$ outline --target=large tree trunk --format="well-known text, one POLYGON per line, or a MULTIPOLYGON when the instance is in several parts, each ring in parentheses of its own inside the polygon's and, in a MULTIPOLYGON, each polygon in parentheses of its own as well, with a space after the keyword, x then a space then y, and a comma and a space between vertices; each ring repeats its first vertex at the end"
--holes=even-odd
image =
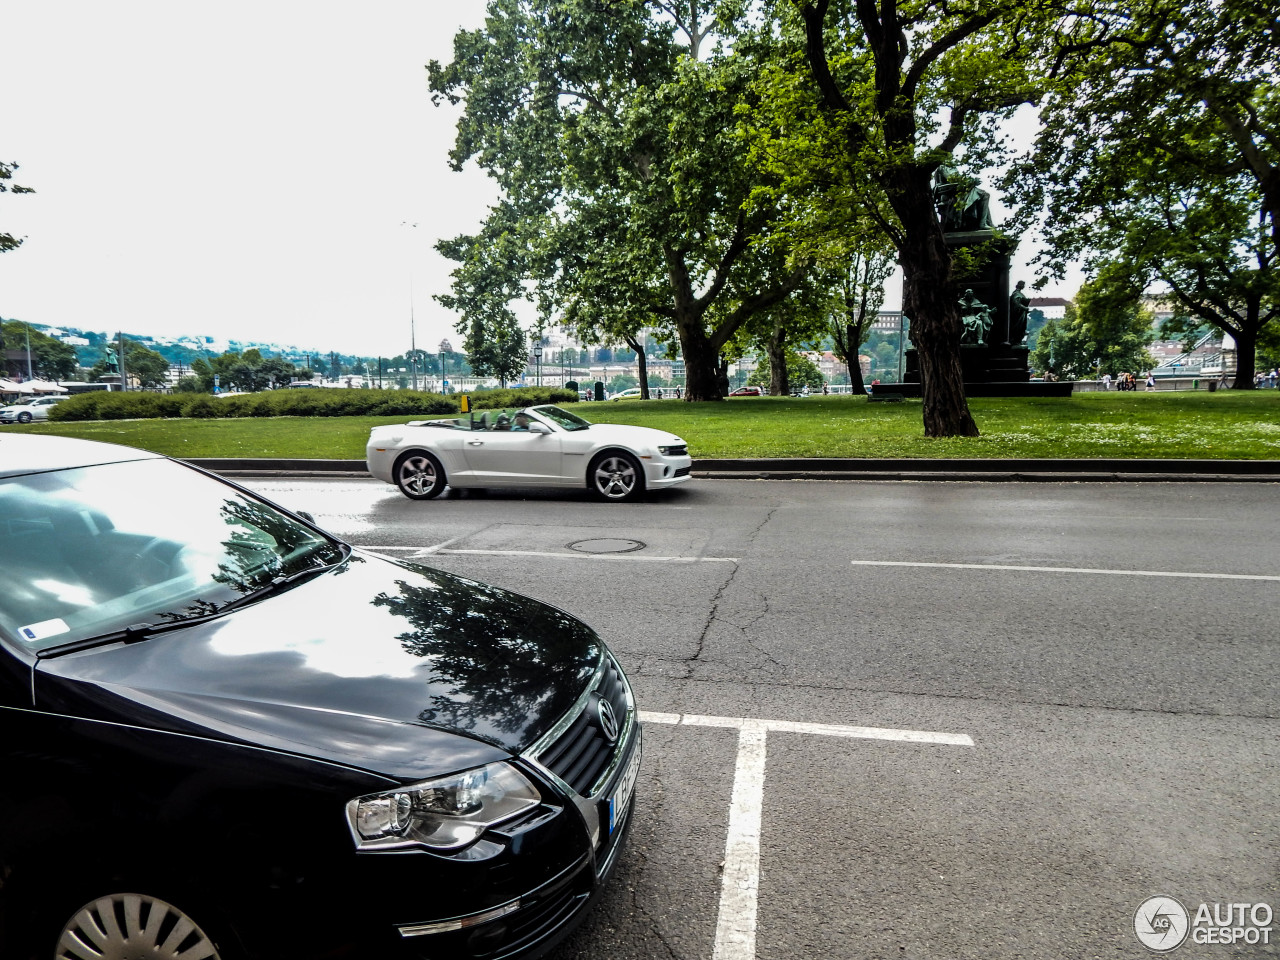
POLYGON ((719 386, 718 353, 713 347, 703 328, 701 313, 690 315, 677 315, 676 327, 685 364, 685 381, 684 400, 692 402, 705 401, 718 401, 724 398, 719 386))
POLYGON ((770 366, 770 383, 769 390, 771 396, 786 396, 790 394, 787 362, 785 334, 781 325, 775 325, 773 332, 766 344, 766 352, 770 366))
MULTIPOLYGON (((1250 390, 1255 389, 1257 331, 1256 316, 1251 315, 1248 323, 1241 325, 1241 328, 1231 333, 1236 343, 1236 373, 1232 385, 1232 389, 1250 390)), ((1250 309, 1250 314, 1255 312, 1250 309)), ((1255 305, 1249 304, 1251 308, 1255 305)))
POLYGON ((905 168, 899 174, 888 195, 903 227, 904 238, 899 248, 899 261, 903 271, 903 311, 910 321, 910 335, 917 352, 923 399, 923 422, 925 437, 976 436, 980 434, 966 403, 960 354, 961 326, 957 296, 951 280, 952 259, 938 221, 928 174, 919 168, 905 168))

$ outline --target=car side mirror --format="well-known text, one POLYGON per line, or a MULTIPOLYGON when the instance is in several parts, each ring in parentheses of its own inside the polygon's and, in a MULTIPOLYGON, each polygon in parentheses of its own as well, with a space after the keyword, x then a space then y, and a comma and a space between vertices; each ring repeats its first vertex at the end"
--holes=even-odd
POLYGON ((552 432, 549 427, 543 424, 535 422, 531 422, 527 428, 529 433, 534 434, 548 435, 552 432))

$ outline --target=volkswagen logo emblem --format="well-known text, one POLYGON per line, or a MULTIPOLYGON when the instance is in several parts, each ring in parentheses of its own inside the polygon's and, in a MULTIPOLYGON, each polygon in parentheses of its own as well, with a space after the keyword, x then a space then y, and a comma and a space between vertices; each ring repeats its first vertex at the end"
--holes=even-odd
POLYGON ((611 744, 616 741, 619 733, 619 724, 613 708, 608 700, 599 697, 597 701, 597 716, 599 726, 607 742, 611 744))

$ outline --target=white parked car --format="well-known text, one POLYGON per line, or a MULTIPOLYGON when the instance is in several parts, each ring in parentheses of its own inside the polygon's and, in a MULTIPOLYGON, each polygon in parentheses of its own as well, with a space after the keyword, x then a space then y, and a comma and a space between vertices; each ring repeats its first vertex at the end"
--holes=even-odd
POLYGON ((372 475, 396 486, 410 499, 435 498, 444 488, 550 487, 587 488, 604 501, 632 500, 646 490, 663 489, 690 480, 692 463, 685 440, 665 431, 637 426, 595 424, 551 404, 520 409, 514 415, 490 412, 453 419, 421 421, 372 428, 366 451, 367 468, 372 475))
POLYGON ((0 423, 28 423, 34 420, 47 420, 49 408, 66 398, 62 396, 45 396, 23 401, 19 403, 0 408, 0 423))

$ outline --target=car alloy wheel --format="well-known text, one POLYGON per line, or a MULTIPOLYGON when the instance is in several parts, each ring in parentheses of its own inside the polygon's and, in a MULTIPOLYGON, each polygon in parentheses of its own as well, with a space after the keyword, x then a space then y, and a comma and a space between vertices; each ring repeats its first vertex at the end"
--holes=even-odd
POLYGON ((405 455, 396 464, 394 474, 396 483, 401 492, 408 498, 418 500, 434 498, 444 489, 446 482, 444 470, 438 460, 430 454, 418 452, 405 455))
POLYGON ((67 922, 59 939, 55 960, 218 960, 218 950, 212 940, 182 911, 160 899, 135 893, 122 893, 100 898, 85 905, 67 922))
POLYGON ((625 453, 608 453, 598 458, 592 465, 590 474, 593 491, 604 500, 619 502, 635 498, 643 488, 640 463, 633 457, 625 453))
POLYGON ((31 412, 27 411, 22 411, 17 414, 18 423, 27 423, 31 422, 33 418, 31 412))

